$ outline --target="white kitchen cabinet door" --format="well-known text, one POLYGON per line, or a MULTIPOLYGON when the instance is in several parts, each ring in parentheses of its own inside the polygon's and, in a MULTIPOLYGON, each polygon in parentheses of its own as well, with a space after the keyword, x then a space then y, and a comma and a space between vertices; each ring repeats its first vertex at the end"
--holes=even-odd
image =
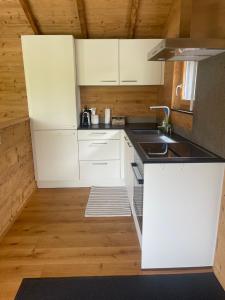
POLYGON ((224 164, 218 163, 174 163, 170 164, 167 163, 163 164, 144 164, 144 193, 143 216, 142 243, 142 261, 141 265, 142 269, 163 268, 170 268, 203 267, 213 266, 216 243, 223 177, 224 173, 224 164))
POLYGON ((33 130, 52 129, 76 129, 78 121, 77 113, 79 112, 79 102, 77 98, 76 83, 75 56, 75 48, 73 36, 49 35, 34 35, 30 36, 21 36, 26 85, 28 101, 29 113, 33 130))
POLYGON ((120 144, 121 144, 120 140, 92 140, 90 141, 79 141, 79 160, 120 160, 120 144))
POLYGON ((80 161, 80 177, 81 181, 87 181, 92 184, 90 185, 96 185, 100 186, 104 185, 107 181, 107 186, 113 186, 113 182, 116 181, 118 182, 120 179, 120 169, 121 171, 120 164, 120 160, 105 160, 107 161, 101 160, 103 161, 80 161))
POLYGON ((47 182, 51 181, 58 182, 66 182, 64 183, 74 182, 79 178, 78 160, 77 130, 52 130, 50 131, 37 131, 33 132, 33 140, 34 154, 36 177, 37 182, 47 182))
POLYGON ((120 77, 120 85, 162 85, 164 82, 164 62, 153 62, 147 61, 147 53, 156 45, 162 40, 159 39, 123 39, 119 41, 119 55, 120 77))
POLYGON ((78 77, 78 85, 98 85, 100 86, 105 85, 119 85, 118 50, 118 39, 77 39, 76 42, 76 46, 78 77))
POLYGON ((78 130, 78 140, 116 140, 120 140, 121 136, 121 131, 119 130, 108 130, 110 129, 104 130, 99 129, 97 130, 88 130, 84 129, 86 130, 78 130))

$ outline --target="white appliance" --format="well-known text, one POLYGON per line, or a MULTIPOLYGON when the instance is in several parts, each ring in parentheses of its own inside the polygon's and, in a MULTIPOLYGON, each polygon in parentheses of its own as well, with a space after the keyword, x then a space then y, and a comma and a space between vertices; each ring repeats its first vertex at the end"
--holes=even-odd
POLYGON ((79 97, 76 82, 75 51, 75 45, 73 36, 65 35, 33 35, 29 36, 21 36, 25 76, 28 102, 29 114, 31 121, 32 138, 36 180, 39 187, 56 187, 75 186, 78 180, 79 168, 78 160, 77 129, 79 122, 79 97))

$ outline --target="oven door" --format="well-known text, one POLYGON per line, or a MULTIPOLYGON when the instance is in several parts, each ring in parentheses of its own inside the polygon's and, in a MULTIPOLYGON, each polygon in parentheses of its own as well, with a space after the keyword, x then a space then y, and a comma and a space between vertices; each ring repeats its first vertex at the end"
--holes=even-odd
POLYGON ((134 175, 134 184, 133 203, 134 209, 138 223, 140 230, 140 232, 142 232, 142 228, 143 210, 143 186, 144 182, 143 177, 138 167, 137 163, 133 163, 131 164, 134 175))

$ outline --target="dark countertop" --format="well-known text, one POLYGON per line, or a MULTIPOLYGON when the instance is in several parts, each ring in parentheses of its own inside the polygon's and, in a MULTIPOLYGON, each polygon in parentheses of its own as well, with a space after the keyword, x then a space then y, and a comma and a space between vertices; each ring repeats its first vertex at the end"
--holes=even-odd
POLYGON ((92 125, 88 127, 79 127, 78 130, 97 130, 118 129, 122 130, 129 129, 157 129, 157 124, 155 123, 129 123, 125 125, 120 126, 116 126, 111 124, 107 124, 101 123, 97 125, 92 125))
POLYGON ((103 130, 112 129, 117 129, 124 130, 128 136, 134 147, 138 155, 143 163, 215 163, 217 162, 224 163, 225 159, 220 157, 204 148, 176 134, 172 134, 171 136, 164 135, 167 137, 175 141, 175 143, 170 143, 159 141, 160 140, 159 136, 155 135, 148 134, 144 134, 144 132, 135 132, 132 130, 149 130, 157 130, 157 124, 153 123, 130 123, 123 126, 116 126, 103 124, 95 125, 91 125, 90 127, 86 127, 78 128, 78 130, 95 130, 99 129, 103 130), (152 151, 150 156, 147 155, 145 151, 152 151), (165 155, 154 154, 160 152, 164 152, 165 150, 165 155))

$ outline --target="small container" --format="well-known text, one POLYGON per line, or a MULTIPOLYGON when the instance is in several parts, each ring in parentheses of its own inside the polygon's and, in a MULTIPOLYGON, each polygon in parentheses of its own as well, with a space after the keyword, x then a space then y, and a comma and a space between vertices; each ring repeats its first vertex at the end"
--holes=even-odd
POLYGON ((110 124, 110 123, 111 119, 110 121, 111 113, 111 112, 109 108, 106 108, 105 111, 105 124, 110 124))
POLYGON ((91 118, 91 123, 94 125, 98 125, 99 123, 99 115, 92 115, 91 118))
POLYGON ((126 122, 125 117, 126 116, 112 116, 112 125, 119 126, 124 126, 125 124, 125 120, 126 122))

